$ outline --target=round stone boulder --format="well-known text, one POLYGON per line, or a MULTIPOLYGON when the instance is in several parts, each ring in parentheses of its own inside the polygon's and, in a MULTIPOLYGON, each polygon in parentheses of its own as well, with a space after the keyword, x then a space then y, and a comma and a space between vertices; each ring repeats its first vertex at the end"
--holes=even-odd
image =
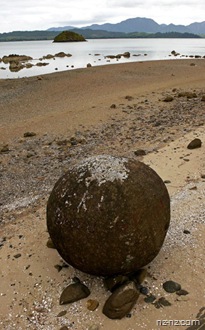
POLYGON ((136 160, 105 155, 98 155, 86 159, 69 169, 67 173, 58 180, 51 193, 47 205, 47 225, 50 236, 61 257, 69 264, 82 271, 91 274, 101 276, 107 276, 119 274, 128 274, 141 268, 149 263, 156 257, 162 246, 170 223, 170 198, 166 187, 161 178, 148 166, 136 160))

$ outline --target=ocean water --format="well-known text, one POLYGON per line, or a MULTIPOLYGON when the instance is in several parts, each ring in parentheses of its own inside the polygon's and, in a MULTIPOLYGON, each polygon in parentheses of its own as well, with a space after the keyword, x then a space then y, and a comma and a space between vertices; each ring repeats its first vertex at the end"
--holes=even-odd
POLYGON ((73 56, 62 58, 48 59, 41 61, 48 63, 48 65, 41 67, 34 66, 28 69, 23 69, 18 72, 10 72, 8 65, 0 61, 0 79, 11 78, 18 78, 32 76, 41 75, 57 71, 62 71, 71 70, 79 68, 85 68, 89 62, 93 66, 114 64, 127 62, 146 61, 182 58, 186 56, 194 56, 196 55, 205 56, 205 39, 88 39, 87 42, 73 43, 54 43, 51 41, 35 41, 13 42, 0 42, 0 59, 5 55, 14 54, 31 56, 33 60, 29 62, 35 65, 39 60, 43 56, 50 54, 54 55, 59 52, 63 52, 71 54, 73 56), (122 57, 118 60, 105 58, 109 55, 115 55, 124 53, 125 52, 130 52, 131 56, 127 58, 122 57), (170 55, 173 50, 181 54, 176 57, 170 55))

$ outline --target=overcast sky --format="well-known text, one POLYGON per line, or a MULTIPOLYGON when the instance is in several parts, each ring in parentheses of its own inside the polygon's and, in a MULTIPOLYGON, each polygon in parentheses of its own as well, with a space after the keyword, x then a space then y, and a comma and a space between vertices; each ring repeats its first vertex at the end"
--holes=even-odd
POLYGON ((152 0, 93 0, 60 0, 56 1, 52 0, 1 0, 0 9, 0 33, 21 30, 45 30, 51 27, 65 26, 68 25, 80 27, 96 23, 101 24, 109 22, 112 23, 117 23, 128 18, 141 17, 152 18, 159 24, 163 23, 167 24, 171 23, 187 25, 193 22, 201 22, 205 20, 205 0, 160 0, 156 1, 152 0))

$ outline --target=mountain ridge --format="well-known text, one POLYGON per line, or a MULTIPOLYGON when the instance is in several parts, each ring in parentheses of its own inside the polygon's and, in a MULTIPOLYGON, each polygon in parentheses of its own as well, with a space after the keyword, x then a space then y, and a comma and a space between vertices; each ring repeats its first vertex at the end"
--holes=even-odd
MULTIPOLYGON (((134 18, 129 18, 125 20, 118 23, 114 23, 94 24, 87 26, 82 27, 77 29, 83 29, 100 30, 112 32, 118 32, 129 33, 136 32, 155 33, 159 33, 157 32, 164 33, 171 32, 188 33, 201 34, 205 34, 205 21, 199 22, 194 22, 188 25, 176 25, 172 23, 167 25, 168 24, 159 24, 151 18, 139 17, 134 18)), ((65 30, 76 29, 76 27, 72 26, 65 26, 61 27, 51 27, 46 31, 61 31, 65 30)))

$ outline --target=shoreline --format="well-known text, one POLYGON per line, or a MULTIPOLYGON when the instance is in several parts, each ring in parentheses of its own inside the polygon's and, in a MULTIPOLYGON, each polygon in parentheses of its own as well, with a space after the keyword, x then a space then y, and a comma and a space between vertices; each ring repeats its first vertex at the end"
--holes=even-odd
MULTIPOLYGON (((156 320, 190 320, 199 319, 201 324, 205 324, 204 309, 205 224, 204 220, 205 166, 205 106, 204 97, 205 62, 193 59, 142 63, 110 65, 106 67, 94 67, 63 73, 50 74, 40 80, 35 77, 18 80, 0 81, 0 134, 1 148, 8 146, 0 155, 0 177, 2 192, 0 209, 2 222, 0 222, 1 246, 1 292, 0 325, 6 330, 16 327, 20 330, 27 328, 34 330, 60 330, 62 326, 76 330, 104 330, 111 329, 124 330, 149 329, 158 330, 156 320), (45 210, 48 196, 56 180, 73 164, 86 157, 98 154, 108 154, 135 158, 152 167, 166 183, 171 199, 171 224, 164 244, 158 256, 146 267, 148 271, 144 284, 157 299, 163 297, 169 301, 171 305, 158 308, 153 304, 149 304, 144 301, 145 296, 140 296, 129 317, 114 321, 107 318, 102 314, 103 305, 109 294, 104 288, 102 279, 84 274, 71 267, 57 270, 57 266, 62 266, 63 262, 56 250, 47 248, 48 237, 45 210), (87 298, 70 305, 59 306, 59 297, 64 287, 70 283, 76 275, 91 289, 91 295, 88 299, 96 299, 99 303, 97 310, 92 312, 87 309, 87 298), (181 284, 183 289, 189 292, 185 297, 166 293, 161 286, 166 280, 173 280, 181 284), (192 150, 187 149, 188 143, 196 137, 201 139, 202 147, 192 150), (144 150, 144 156, 137 156, 138 150, 144 150), (25 132, 36 134, 24 136, 25 132), (62 311, 66 315, 58 316, 62 311)), ((167 329, 174 329, 170 324, 167 329)))

